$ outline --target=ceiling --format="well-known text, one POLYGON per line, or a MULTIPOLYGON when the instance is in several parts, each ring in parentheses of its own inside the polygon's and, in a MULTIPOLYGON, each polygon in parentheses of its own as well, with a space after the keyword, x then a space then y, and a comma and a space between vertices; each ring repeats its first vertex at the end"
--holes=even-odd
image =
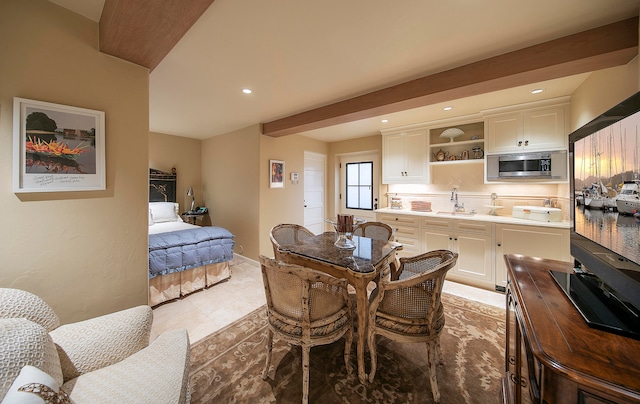
MULTIPOLYGON (((423 0, 404 0, 397 4, 384 0, 327 0, 320 2, 304 2, 296 0, 253 1, 245 0, 215 0, 175 46, 150 73, 150 131, 201 139, 276 120, 419 78, 638 15, 640 0, 547 0, 529 1, 495 0, 489 3, 470 0, 453 0, 446 2, 423 0), (242 93, 242 88, 250 88, 254 93, 247 95, 242 93)), ((445 102, 308 131, 302 134, 324 141, 334 141, 378 134, 381 129, 477 113, 483 110, 513 104, 570 95, 589 74, 581 74, 445 102), (529 94, 533 88, 544 88, 545 92, 535 95, 529 94), (444 112, 443 106, 452 106, 453 110, 444 112)), ((50 0, 98 22, 105 0, 50 0)))

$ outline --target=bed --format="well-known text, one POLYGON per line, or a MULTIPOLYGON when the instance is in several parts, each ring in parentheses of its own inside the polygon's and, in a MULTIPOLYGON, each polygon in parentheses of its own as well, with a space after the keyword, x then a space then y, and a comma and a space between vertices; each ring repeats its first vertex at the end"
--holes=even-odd
POLYGON ((155 306, 166 301, 176 299, 198 290, 208 287, 229 278, 230 274, 229 264, 233 257, 234 236, 225 228, 213 226, 198 226, 185 223, 180 216, 179 205, 176 201, 176 174, 175 169, 170 173, 150 169, 149 207, 149 305, 155 306))

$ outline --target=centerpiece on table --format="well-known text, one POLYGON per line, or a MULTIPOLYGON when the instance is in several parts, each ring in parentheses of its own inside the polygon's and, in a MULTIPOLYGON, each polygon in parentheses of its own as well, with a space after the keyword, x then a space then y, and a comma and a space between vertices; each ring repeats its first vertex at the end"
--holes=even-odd
POLYGON ((339 248, 344 249, 355 249, 357 245, 353 242, 352 237, 353 233, 357 228, 359 226, 365 222, 365 220, 361 218, 357 218, 352 215, 344 215, 340 214, 334 219, 326 219, 327 222, 333 225, 338 235, 338 237, 334 245, 339 248))

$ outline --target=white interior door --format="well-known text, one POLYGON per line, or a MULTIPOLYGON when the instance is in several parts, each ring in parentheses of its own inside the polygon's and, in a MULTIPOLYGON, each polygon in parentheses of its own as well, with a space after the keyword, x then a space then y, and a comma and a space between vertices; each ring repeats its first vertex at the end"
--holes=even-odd
MULTIPOLYGON (((379 154, 371 154, 344 155, 340 157, 340 181, 339 190, 340 214, 351 214, 369 221, 376 221, 375 211, 378 207, 378 201, 379 167, 379 154), (349 196, 355 194, 347 190, 347 165, 350 163, 370 163, 372 164, 371 183, 372 200, 370 205, 363 209, 351 209, 347 207, 347 203, 349 196)), ((362 187, 362 192, 366 192, 366 187, 362 187)))
POLYGON ((324 222, 325 216, 325 178, 326 156, 321 154, 305 152, 304 157, 304 226, 315 234, 323 233, 325 228, 324 222))

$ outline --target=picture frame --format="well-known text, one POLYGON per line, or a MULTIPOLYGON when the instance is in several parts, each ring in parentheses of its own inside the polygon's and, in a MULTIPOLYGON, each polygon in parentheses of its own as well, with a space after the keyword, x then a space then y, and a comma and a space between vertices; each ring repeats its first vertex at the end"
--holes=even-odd
POLYGON ((13 122, 13 193, 87 191, 106 190, 105 129, 105 113, 100 111, 22 98, 14 97, 13 122))
POLYGON ((269 160, 269 178, 270 188, 284 188, 285 168, 285 162, 280 160, 269 160))

